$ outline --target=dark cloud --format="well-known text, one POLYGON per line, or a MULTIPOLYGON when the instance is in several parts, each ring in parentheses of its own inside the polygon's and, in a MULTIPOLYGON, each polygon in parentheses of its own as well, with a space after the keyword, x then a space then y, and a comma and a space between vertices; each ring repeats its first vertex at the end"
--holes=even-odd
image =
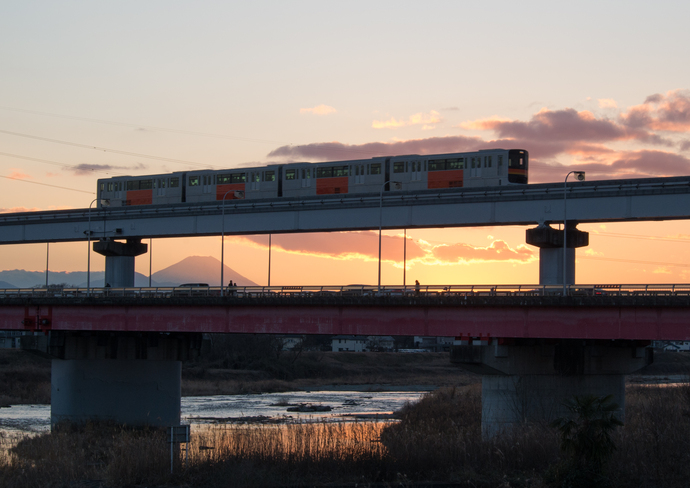
POLYGON ((138 171, 146 169, 145 165, 141 163, 133 166, 121 166, 106 164, 94 164, 85 163, 69 167, 67 168, 76 175, 81 176, 90 174, 94 172, 123 171, 131 171, 133 170, 138 171))
POLYGON ((530 181, 534 183, 562 181, 567 172, 573 169, 585 171, 588 180, 595 180, 674 176, 690 174, 690 159, 674 153, 650 150, 643 150, 618 153, 608 151, 601 157, 596 154, 581 158, 576 163, 566 166, 554 163, 550 164, 534 161, 530 162, 530 181))
POLYGON ((624 125, 631 128, 674 132, 684 132, 690 130, 690 90, 675 90, 664 94, 656 94, 648 97, 642 105, 632 107, 625 113, 621 115, 621 120, 624 125))
POLYGON ((364 159, 383 156, 410 154, 427 154, 471 151, 492 146, 477 137, 457 136, 447 136, 386 143, 382 142, 367 143, 358 145, 351 145, 338 142, 316 143, 293 146, 282 146, 270 152, 267 157, 293 161, 299 160, 318 161, 326 161, 354 159, 364 159))
POLYGON ((640 128, 622 125, 607 118, 596 118, 591 112, 585 111, 579 112, 570 108, 556 111, 543 110, 534 115, 529 122, 516 121, 492 120, 477 121, 467 125, 467 127, 494 130, 499 136, 512 139, 521 139, 527 141, 549 141, 553 143, 569 143, 585 141, 589 143, 604 142, 633 139, 652 144, 667 145, 672 145, 672 142, 640 128))

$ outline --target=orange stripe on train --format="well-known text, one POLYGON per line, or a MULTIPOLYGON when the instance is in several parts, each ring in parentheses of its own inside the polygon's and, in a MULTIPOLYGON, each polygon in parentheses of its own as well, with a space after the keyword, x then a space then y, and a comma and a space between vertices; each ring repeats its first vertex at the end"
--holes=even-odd
POLYGON ((152 204, 152 190, 130 190, 126 192, 126 205, 148 205, 152 204))
POLYGON ((463 178, 464 170, 447 170, 445 171, 428 171, 428 184, 427 188, 429 189, 450 188, 463 187, 463 178))
POLYGON ((316 195, 333 194, 344 194, 348 193, 348 177, 334 177, 332 178, 320 178, 316 180, 316 195))

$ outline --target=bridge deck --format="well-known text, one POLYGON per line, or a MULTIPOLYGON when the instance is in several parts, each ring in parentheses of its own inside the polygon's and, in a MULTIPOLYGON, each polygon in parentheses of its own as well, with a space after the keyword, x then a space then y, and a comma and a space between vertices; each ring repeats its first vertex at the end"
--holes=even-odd
POLYGON ((479 338, 546 338, 656 340, 690 340, 690 296, 687 286, 659 285, 656 290, 644 292, 638 289, 609 288, 604 291, 599 287, 573 287, 574 296, 560 296, 553 287, 508 291, 498 287, 478 287, 474 291, 446 290, 429 292, 406 289, 376 291, 304 293, 304 287, 283 292, 250 293, 245 288, 235 289, 225 296, 211 294, 213 287, 193 295, 190 289, 166 294, 125 293, 128 289, 91 289, 92 296, 61 290, 62 297, 46 294, 23 295, 19 289, 13 295, 0 293, 0 330, 35 330, 241 333, 453 336, 479 338))

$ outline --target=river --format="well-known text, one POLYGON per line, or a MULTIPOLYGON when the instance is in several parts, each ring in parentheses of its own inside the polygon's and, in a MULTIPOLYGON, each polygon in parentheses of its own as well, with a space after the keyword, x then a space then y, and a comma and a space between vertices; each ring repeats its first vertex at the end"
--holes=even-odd
MULTIPOLYGON (((425 392, 434 388, 425 386, 412 388, 406 391, 340 391, 336 390, 304 391, 243 395, 226 395, 183 397, 181 401, 181 411, 182 423, 194 425, 221 423, 286 423, 316 421, 345 421, 364 418, 388 419, 391 413, 400 408, 407 402, 416 402, 425 392), (321 411, 295 412, 287 409, 301 405, 321 407, 321 411)), ((16 438, 27 434, 44 432, 50 430, 50 405, 15 405, 10 407, 0 409, 0 434, 10 438, 16 438)))

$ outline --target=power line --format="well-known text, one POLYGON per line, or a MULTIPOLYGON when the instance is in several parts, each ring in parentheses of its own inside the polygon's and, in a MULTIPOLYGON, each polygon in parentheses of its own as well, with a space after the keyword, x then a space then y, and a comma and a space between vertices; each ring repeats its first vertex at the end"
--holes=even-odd
POLYGON ((690 267, 690 264, 668 263, 658 262, 654 262, 635 260, 620 259, 589 256, 578 256, 577 259, 599 260, 604 261, 609 261, 627 263, 640 264, 644 264, 660 266, 685 267, 690 267))
MULTIPOLYGON (((77 167, 65 163, 61 163, 53 161, 37 158, 8 153, 0 152, 0 155, 21 159, 38 162, 51 165, 57 166, 66 169, 74 170, 77 167)), ((112 173, 103 169, 93 169, 92 172, 102 173, 108 175, 112 173)), ((113 166, 112 169, 118 169, 117 167, 113 166)), ((115 176, 119 176, 119 174, 115 172, 115 176)))
POLYGON ((106 152, 130 156, 139 157, 169 162, 184 164, 206 168, 218 168, 217 166, 207 165, 189 161, 142 154, 138 153, 107 148, 59 140, 26 134, 3 130, 0 130, 0 133, 22 137, 65 145, 90 149, 106 152))
POLYGON ((151 126, 98 119, 58 114, 24 109, 0 106, 1 110, 11 111, 59 118, 91 122, 110 125, 136 128, 157 131, 217 138, 259 143, 274 144, 289 144, 284 142, 234 136, 210 133, 198 131, 193 131, 167 128, 155 126, 151 126))
POLYGON ((675 238, 671 237, 665 237, 647 236, 627 234, 607 233, 602 232, 594 234, 609 237, 626 238, 642 240, 668 241, 673 242, 685 242, 690 243, 690 238, 680 237, 675 238))
POLYGON ((90 194, 95 194, 95 192, 92 192, 66 187, 56 185, 52 185, 33 181, 20 178, 13 177, 0 175, 0 178, 3 178, 18 181, 44 186, 61 189, 73 191, 90 194))

